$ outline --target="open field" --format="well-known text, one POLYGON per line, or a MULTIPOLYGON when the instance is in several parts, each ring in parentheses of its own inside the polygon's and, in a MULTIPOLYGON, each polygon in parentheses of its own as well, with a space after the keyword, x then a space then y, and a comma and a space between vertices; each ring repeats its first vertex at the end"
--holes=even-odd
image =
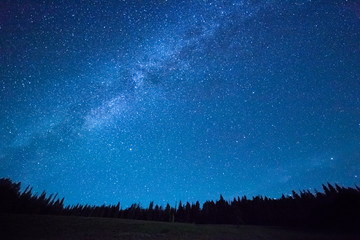
POLYGON ((294 229, 288 229, 280 227, 248 226, 216 225, 201 225, 174 223, 167 223, 117 219, 56 216, 24 215, 2 215, 0 218, 0 239, 84 239, 88 240, 95 239, 115 239, 148 240, 152 239, 167 240, 178 240, 182 239, 207 240, 219 239, 224 240, 248 240, 261 239, 265 240, 298 239, 360 239, 360 233, 333 233, 294 229))

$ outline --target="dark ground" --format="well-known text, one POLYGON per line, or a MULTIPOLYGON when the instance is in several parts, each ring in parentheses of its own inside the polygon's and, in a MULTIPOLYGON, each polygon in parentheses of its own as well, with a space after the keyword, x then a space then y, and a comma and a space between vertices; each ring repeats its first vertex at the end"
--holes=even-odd
POLYGON ((12 215, 0 215, 0 239, 72 239, 127 239, 135 240, 150 239, 171 240, 179 239, 210 240, 214 239, 231 240, 239 239, 244 240, 252 240, 257 239, 270 240, 274 239, 278 240, 285 239, 327 239, 331 240, 344 239, 360 239, 360 233, 319 231, 278 227, 251 226, 215 225, 203 225, 141 221, 104 218, 91 218, 79 217, 57 216, 31 215, 12 215))

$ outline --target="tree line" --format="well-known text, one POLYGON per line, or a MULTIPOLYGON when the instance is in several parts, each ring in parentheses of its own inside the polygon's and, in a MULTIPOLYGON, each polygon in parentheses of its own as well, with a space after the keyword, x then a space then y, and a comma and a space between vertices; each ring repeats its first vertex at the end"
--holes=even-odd
POLYGON ((35 195, 30 187, 21 192, 21 183, 14 183, 9 179, 2 178, 0 182, 0 213, 41 214, 92 217, 102 217, 173 222, 208 224, 236 224, 310 226, 317 227, 342 227, 346 228, 360 225, 360 190, 359 186, 351 187, 342 187, 337 184, 333 185, 329 183, 322 185, 323 191, 310 192, 309 190, 297 192, 293 191, 288 197, 284 195, 279 199, 257 196, 249 199, 245 196, 228 201, 221 196, 218 201, 207 201, 201 206, 199 202, 193 203, 184 203, 180 201, 178 205, 173 207, 168 204, 164 207, 151 202, 147 208, 142 207, 138 204, 133 204, 125 209, 120 208, 120 204, 96 206, 79 204, 64 206, 64 199, 52 194, 48 195, 44 192, 35 195))

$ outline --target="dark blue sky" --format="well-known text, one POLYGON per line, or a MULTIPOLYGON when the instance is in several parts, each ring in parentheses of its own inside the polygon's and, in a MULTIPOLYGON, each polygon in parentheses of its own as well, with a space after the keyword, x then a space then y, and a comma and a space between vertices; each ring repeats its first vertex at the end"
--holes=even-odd
POLYGON ((360 183, 360 1, 310 0, 281 1, 276 0, 170 1, 46 1, 0 1, 0 175, 33 186, 35 191, 57 192, 70 204, 78 202, 96 204, 121 202, 124 207, 136 201, 145 206, 152 200, 159 204, 212 199, 217 199, 220 193, 227 199, 240 195, 263 195, 278 197, 293 190, 321 188, 321 184, 328 182, 348 186, 360 183))

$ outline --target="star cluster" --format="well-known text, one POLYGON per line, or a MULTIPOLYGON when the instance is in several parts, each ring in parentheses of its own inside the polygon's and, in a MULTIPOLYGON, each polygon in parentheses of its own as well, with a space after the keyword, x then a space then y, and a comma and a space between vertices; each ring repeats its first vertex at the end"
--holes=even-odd
POLYGON ((239 195, 263 195, 278 197, 293 190, 320 188, 321 184, 328 182, 351 186, 359 184, 360 162, 360 6, 357 1, 298 0, 294 1, 261 0, 134 1, 2 1, 0 5, 0 175, 33 186, 36 191, 58 192, 69 204, 80 203, 100 204, 121 202, 124 207, 136 202, 146 205, 152 200, 159 204, 214 199, 220 194, 229 199, 239 195))

